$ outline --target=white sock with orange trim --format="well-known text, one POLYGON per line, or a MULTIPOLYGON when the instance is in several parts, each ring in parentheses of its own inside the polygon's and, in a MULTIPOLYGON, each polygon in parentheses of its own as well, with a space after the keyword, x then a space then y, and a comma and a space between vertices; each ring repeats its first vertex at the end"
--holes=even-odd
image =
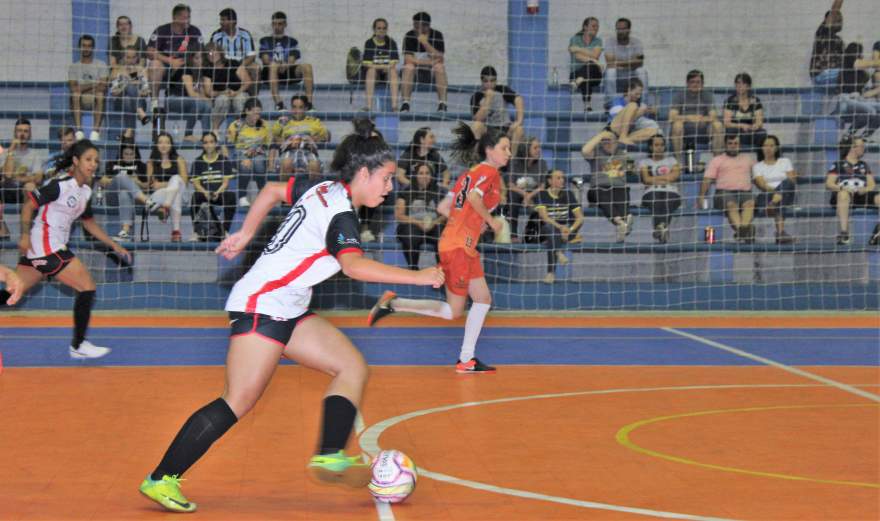
POLYGON ((473 303, 468 313, 465 326, 464 337, 459 358, 460 362, 466 362, 473 358, 475 353, 476 343, 481 332, 486 317, 491 306, 490 304, 473 303))

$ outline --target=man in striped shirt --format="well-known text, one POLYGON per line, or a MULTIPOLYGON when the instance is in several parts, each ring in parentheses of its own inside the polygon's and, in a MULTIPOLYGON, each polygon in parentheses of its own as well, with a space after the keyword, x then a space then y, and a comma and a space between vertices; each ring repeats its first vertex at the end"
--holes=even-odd
MULTIPOLYGON (((224 50, 226 61, 230 63, 233 68, 243 65, 250 77, 255 79, 259 77, 260 66, 256 61, 257 51, 253 37, 246 29, 237 27, 237 12, 231 8, 225 8, 220 13, 220 28, 212 33, 211 40, 224 50)), ((257 84, 255 81, 250 91, 252 95, 257 95, 257 84)))

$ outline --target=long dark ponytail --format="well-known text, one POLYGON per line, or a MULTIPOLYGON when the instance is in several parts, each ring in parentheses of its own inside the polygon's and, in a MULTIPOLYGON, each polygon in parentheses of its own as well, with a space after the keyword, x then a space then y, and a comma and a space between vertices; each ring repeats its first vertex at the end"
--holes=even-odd
POLYGON ((486 149, 495 147, 501 139, 507 137, 505 133, 489 127, 486 131, 478 140, 470 126, 465 123, 461 122, 452 131, 454 138, 451 148, 451 156, 466 165, 471 165, 477 163, 486 159, 486 149))
POLYGON ((354 132, 345 137, 337 147, 330 165, 331 170, 338 173, 340 180, 350 184, 356 172, 365 167, 371 172, 388 162, 393 162, 395 158, 393 152, 382 136, 376 129, 372 121, 367 118, 358 118, 353 121, 354 132))

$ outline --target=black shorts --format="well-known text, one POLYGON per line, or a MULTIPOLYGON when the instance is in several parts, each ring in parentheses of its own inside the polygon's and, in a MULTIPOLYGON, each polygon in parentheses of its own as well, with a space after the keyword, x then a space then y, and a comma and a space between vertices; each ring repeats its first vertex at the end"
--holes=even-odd
POLYGON ((310 309, 299 316, 291 319, 276 318, 261 314, 240 312, 229 312, 230 326, 230 338, 241 335, 256 334, 281 345, 283 347, 288 343, 296 326, 301 322, 315 315, 310 309))
POLYGON ((57 275, 76 258, 73 252, 66 248, 64 248, 44 257, 29 259, 24 256, 20 257, 18 264, 23 266, 27 266, 35 269, 45 276, 50 278, 57 275))
MULTIPOLYGON (((851 193, 851 208, 869 208, 874 206, 874 199, 878 193, 876 190, 861 194, 857 193, 851 193)), ((831 205, 836 208, 837 204, 837 200, 838 192, 832 192, 830 202, 831 205)))
MULTIPOLYGON (((283 70, 279 68, 278 79, 280 84, 284 86, 291 86, 299 84, 303 81, 302 75, 297 75, 295 69, 300 65, 293 65, 283 70)), ((269 82, 269 66, 262 66, 260 73, 260 78, 261 82, 265 83, 269 82)))
POLYGON ((433 68, 429 67, 425 67, 417 66, 415 69, 415 73, 414 82, 421 84, 432 85, 435 83, 434 80, 433 68))

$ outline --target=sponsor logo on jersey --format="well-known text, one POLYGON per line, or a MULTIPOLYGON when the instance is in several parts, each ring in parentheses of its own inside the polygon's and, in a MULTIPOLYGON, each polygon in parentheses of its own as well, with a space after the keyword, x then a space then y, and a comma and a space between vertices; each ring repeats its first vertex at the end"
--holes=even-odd
POLYGON ((77 204, 78 200, 75 196, 72 195, 68 197, 66 201, 66 205, 70 208, 75 208, 77 204))
POLYGON ((344 245, 351 244, 358 245, 359 243, 359 239, 357 238, 347 238, 341 233, 340 233, 337 238, 337 243, 340 245, 344 245))

